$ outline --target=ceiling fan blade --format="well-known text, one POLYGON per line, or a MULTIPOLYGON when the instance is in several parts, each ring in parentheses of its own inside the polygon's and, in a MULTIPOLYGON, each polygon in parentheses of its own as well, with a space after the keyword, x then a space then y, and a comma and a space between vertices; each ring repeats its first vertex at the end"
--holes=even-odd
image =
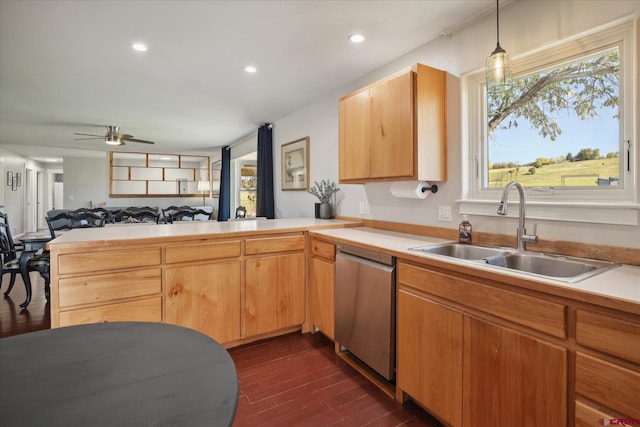
POLYGON ((133 138, 133 135, 124 134, 114 133, 113 136, 118 138, 121 139, 127 139, 129 140, 133 138))
POLYGON ((155 142, 151 141, 144 140, 131 138, 121 138, 122 141, 127 141, 141 143, 151 144, 155 144, 155 142))
POLYGON ((104 135, 87 134, 81 133, 74 133, 74 135, 83 136, 90 136, 95 137, 104 138, 104 135))

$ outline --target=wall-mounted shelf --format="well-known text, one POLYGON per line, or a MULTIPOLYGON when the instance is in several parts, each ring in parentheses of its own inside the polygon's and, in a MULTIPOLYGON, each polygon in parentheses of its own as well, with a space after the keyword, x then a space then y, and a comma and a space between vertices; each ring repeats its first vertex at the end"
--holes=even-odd
POLYGON ((209 157, 205 156, 120 152, 110 152, 110 197, 202 197, 202 193, 197 191, 197 181, 202 180, 209 180, 209 157))

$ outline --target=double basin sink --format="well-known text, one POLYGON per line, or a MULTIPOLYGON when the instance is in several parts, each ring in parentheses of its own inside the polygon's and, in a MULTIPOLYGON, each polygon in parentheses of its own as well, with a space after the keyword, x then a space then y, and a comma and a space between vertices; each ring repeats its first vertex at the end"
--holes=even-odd
POLYGON ((410 250, 477 263, 482 263, 494 266, 498 268, 503 268, 565 282, 574 283, 605 271, 618 265, 610 262, 566 256, 551 255, 526 251, 520 251, 510 248, 474 245, 455 243, 410 248, 410 250))

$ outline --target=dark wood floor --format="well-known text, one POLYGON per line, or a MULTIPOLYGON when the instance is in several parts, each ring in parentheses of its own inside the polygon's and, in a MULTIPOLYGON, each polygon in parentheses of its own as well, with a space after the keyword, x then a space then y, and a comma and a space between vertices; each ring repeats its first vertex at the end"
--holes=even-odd
POLYGON ((0 338, 50 328, 50 322, 49 307, 44 295, 44 281, 37 271, 30 274, 33 290, 32 301, 26 309, 21 309, 20 304, 26 299, 26 294, 23 282, 18 274, 15 285, 9 295, 5 298, 4 293, 9 288, 10 274, 5 274, 2 278, 2 285, 0 288, 0 338))
POLYGON ((441 426, 432 417, 411 402, 401 405, 386 395, 358 373, 335 354, 333 343, 318 334, 301 334, 297 333, 234 349, 229 351, 237 367, 240 386, 238 408, 234 426, 428 426, 441 426))
MULTIPOLYGON (((437 427, 442 426, 424 411, 411 402, 401 406, 374 386, 335 354, 333 343, 319 334, 303 334, 297 333, 229 350, 238 370, 240 389, 235 427, 252 426, 268 427, 273 426, 421 426, 437 427)), ((0 338, 38 330, 50 328, 49 306, 44 298, 44 283, 38 273, 33 272, 31 276, 34 289, 31 303, 26 310, 19 307, 26 297, 24 286, 19 276, 9 297, 3 295, 8 286, 9 275, 5 275, 0 292, 0 338)))

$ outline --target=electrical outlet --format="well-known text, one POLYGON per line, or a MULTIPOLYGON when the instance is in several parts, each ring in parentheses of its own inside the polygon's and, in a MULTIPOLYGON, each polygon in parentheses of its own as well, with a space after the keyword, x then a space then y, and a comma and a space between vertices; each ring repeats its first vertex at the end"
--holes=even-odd
POLYGON ((451 222, 452 220, 452 210, 451 206, 438 206, 438 221, 447 222, 451 222))
POLYGON ((359 201, 359 213, 362 214, 370 214, 370 205, 369 203, 365 201, 361 201, 360 203, 359 201))

